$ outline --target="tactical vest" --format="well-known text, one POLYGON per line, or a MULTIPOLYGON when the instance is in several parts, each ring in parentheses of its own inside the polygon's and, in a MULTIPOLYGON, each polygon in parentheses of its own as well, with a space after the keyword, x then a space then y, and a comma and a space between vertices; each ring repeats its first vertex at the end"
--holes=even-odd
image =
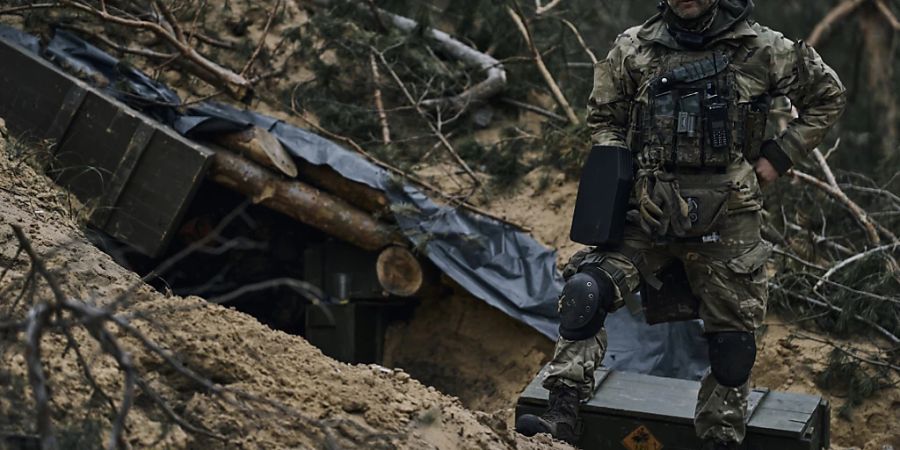
POLYGON ((662 56, 662 65, 650 82, 645 103, 639 104, 633 122, 632 148, 640 155, 643 162, 676 170, 680 168, 723 170, 737 158, 743 156, 749 161, 756 161, 765 131, 769 100, 767 96, 754 99, 748 103, 738 103, 734 72, 730 68, 729 55, 717 51, 696 57, 697 53, 674 53, 662 56))

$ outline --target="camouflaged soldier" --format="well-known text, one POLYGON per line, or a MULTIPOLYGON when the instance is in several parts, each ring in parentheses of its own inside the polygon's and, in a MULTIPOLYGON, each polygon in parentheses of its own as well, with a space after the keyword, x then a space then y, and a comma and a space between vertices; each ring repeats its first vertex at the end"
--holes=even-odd
POLYGON ((773 181, 792 166, 792 160, 817 146, 842 112, 845 103, 843 87, 837 76, 811 47, 749 20, 753 0, 668 0, 660 3, 660 14, 620 35, 606 59, 595 65, 594 86, 589 102, 588 123, 592 131, 593 151, 628 151, 634 163, 634 183, 624 224, 624 238, 617 244, 583 249, 563 269, 567 282, 560 299, 560 335, 544 386, 550 390, 550 407, 542 416, 522 415, 516 429, 528 435, 544 431, 574 444, 578 433, 578 403, 588 398, 593 388, 593 372, 604 356, 606 339, 603 323, 607 313, 624 305, 639 288, 646 306, 662 293, 674 291, 680 277, 688 294, 697 304, 709 344, 711 370, 703 379, 695 411, 695 430, 707 449, 735 449, 744 440, 749 377, 757 353, 754 334, 764 320, 767 298, 765 263, 771 248, 760 236, 761 184, 773 181), (780 135, 765 141, 766 119, 772 97, 787 96, 800 113, 780 135))

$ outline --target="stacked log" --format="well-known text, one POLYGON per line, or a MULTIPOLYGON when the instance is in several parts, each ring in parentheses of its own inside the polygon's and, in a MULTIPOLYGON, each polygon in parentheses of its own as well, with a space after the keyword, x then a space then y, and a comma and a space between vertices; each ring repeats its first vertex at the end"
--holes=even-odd
POLYGON ((210 170, 211 179, 221 185, 251 198, 254 202, 270 208, 365 250, 380 252, 375 268, 379 282, 386 293, 402 297, 419 296, 439 283, 436 269, 411 251, 407 240, 396 226, 380 220, 388 217, 388 200, 383 193, 366 185, 346 179, 329 168, 305 163, 296 164, 271 134, 259 128, 251 128, 245 131, 217 136, 213 140, 222 147, 212 147, 216 152, 210 170))

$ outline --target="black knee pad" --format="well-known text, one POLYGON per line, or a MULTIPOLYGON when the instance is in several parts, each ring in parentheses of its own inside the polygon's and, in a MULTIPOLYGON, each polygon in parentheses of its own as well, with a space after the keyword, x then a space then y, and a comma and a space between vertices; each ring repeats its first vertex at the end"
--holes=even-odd
POLYGON ((728 387, 740 387, 749 380, 750 374, 755 361, 757 350, 755 339, 753 333, 747 332, 730 331, 724 332, 707 333, 709 348, 709 359, 713 376, 720 385, 728 387))
POLYGON ((567 281, 560 298, 560 321, 559 332, 562 337, 569 340, 583 340, 594 336, 602 329, 607 313, 612 307, 614 295, 613 285, 608 275, 597 267, 588 266, 567 281))

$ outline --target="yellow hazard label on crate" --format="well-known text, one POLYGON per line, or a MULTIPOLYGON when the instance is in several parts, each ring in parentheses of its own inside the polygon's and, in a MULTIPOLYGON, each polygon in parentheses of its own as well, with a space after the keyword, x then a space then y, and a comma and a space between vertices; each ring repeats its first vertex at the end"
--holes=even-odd
POLYGON ((644 425, 641 425, 623 439, 622 443, 627 450, 661 450, 663 446, 644 425))

